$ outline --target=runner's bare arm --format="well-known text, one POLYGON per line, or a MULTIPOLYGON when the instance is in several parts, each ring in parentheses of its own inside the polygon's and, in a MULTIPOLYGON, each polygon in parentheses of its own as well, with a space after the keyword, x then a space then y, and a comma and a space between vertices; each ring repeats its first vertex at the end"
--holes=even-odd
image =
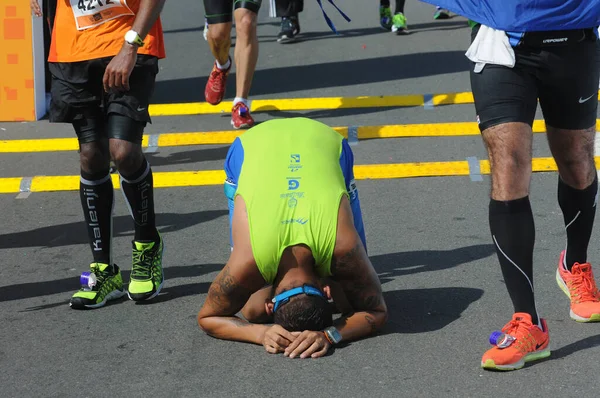
POLYGON ((333 279, 339 283, 353 311, 345 314, 336 321, 336 326, 341 334, 343 341, 355 340, 377 332, 385 323, 387 319, 387 308, 383 298, 380 281, 366 254, 362 244, 358 238, 354 247, 343 254, 332 263, 332 269, 333 279))
POLYGON ((264 334, 270 327, 266 325, 251 324, 235 315, 246 303, 252 294, 264 285, 264 281, 257 271, 253 272, 247 270, 247 266, 237 265, 233 253, 232 258, 210 286, 207 298, 198 315, 198 324, 206 333, 216 338, 262 344, 264 334))
POLYGON ((160 15, 166 0, 140 0, 139 9, 131 29, 137 32, 143 40, 144 39, 160 15))
MULTIPOLYGON (((123 46, 120 51, 110 62, 105 71, 103 78, 103 85, 106 92, 113 90, 124 91, 129 91, 129 79, 136 62, 138 47, 137 45, 132 45, 124 41, 123 46)), ((131 30, 135 31, 143 40, 159 17, 166 0, 140 0, 140 5, 133 24, 131 30)))

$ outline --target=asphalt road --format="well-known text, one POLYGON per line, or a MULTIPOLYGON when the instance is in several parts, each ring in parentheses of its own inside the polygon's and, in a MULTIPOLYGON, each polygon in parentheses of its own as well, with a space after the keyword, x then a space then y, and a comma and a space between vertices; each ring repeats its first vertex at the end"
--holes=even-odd
MULTIPOLYGON (((600 325, 578 325, 568 317, 568 300, 553 281, 557 257, 565 241, 562 217, 556 199, 556 173, 535 174, 531 192, 537 230, 535 281, 539 312, 549 321, 552 357, 512 373, 485 372, 479 366, 489 333, 507 323, 512 312, 487 226, 488 177, 477 183, 466 177, 441 177, 358 181, 372 262, 380 276, 392 317, 380 335, 337 348, 327 357, 316 360, 294 360, 265 353, 262 347, 215 340, 200 332, 195 319, 210 283, 229 255, 226 208, 221 186, 158 189, 155 193, 159 227, 166 240, 164 293, 147 305, 124 300, 95 311, 73 311, 67 301, 78 286, 78 276, 91 261, 77 192, 34 193, 22 200, 11 194, 0 195, 2 226, 0 233, 0 395, 8 397, 143 396, 202 397, 295 396, 400 397, 551 396, 578 397, 597 395, 600 325)), ((252 91, 254 99, 441 93, 470 91, 465 51, 470 37, 465 20, 459 17, 444 21, 432 21, 433 8, 410 0, 406 7, 411 35, 397 37, 378 28, 376 1, 338 0, 353 22, 347 23, 329 8, 341 36, 331 34, 316 3, 308 0, 301 18, 303 41, 285 46, 275 42, 279 22, 268 18, 268 3, 263 4, 259 19, 260 57, 252 91)), ((169 0, 163 14, 168 58, 162 62, 153 103, 202 102, 204 85, 213 61, 203 37, 203 2, 187 0, 169 0)), ((357 164, 462 160, 471 156, 486 158, 480 136, 433 138, 377 139, 361 142, 353 148, 357 164)), ((453 105, 433 108, 376 108, 255 113, 257 121, 302 114, 336 126, 474 121, 474 105, 453 105)), ((78 174, 77 152, 1 154, 0 177, 78 174)), ((227 146, 166 147, 148 156, 156 171, 221 169, 227 146)), ((229 114, 155 118, 147 133, 229 130, 229 114)), ((115 214, 115 259, 128 276, 133 223, 119 194, 115 214)), ((0 123, 2 138, 72 137, 70 126, 39 123, 0 123)), ((535 156, 549 156, 543 135, 535 136, 535 156)), ((599 235, 593 235, 589 259, 600 260, 599 235)), ((235 96, 232 74, 227 99, 235 96)))

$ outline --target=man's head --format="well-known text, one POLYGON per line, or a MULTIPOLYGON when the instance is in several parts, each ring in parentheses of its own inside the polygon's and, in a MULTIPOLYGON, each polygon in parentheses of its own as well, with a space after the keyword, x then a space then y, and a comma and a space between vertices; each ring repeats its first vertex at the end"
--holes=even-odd
POLYGON ((275 282, 273 288, 273 299, 266 304, 267 312, 273 315, 275 323, 289 331, 320 330, 332 325, 332 310, 328 301, 330 297, 330 290, 328 286, 321 286, 320 280, 315 271, 315 261, 309 248, 303 245, 287 248, 283 253, 275 282))
POLYGON ((327 294, 315 286, 306 284, 282 292, 273 298, 273 307, 274 323, 279 325, 289 331, 301 331, 308 330, 317 331, 322 330, 332 325, 332 311, 328 301, 327 294))

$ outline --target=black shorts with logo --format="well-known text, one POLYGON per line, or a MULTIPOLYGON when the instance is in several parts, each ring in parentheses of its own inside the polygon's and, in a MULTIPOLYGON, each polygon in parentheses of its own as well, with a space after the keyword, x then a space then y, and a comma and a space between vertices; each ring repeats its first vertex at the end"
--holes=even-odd
POLYGON ((206 19, 209 25, 214 24, 232 22, 233 18, 233 9, 243 8, 251 11, 257 14, 261 6, 262 0, 204 0, 205 14, 206 19))
POLYGON ((49 113, 50 122, 72 123, 77 120, 86 119, 92 119, 101 120, 106 119, 109 114, 113 113, 125 116, 135 121, 146 123, 151 121, 148 110, 150 99, 154 89, 155 79, 158 72, 158 57, 146 55, 138 55, 136 63, 129 80, 130 91, 105 93, 103 86, 103 79, 104 73, 112 57, 69 63, 49 63, 49 68, 52 75, 51 95, 52 95, 49 113))
MULTIPOLYGON (((575 31, 531 32, 525 34, 518 45, 514 47, 516 62, 513 68, 496 65, 486 65, 480 73, 470 72, 471 83, 479 125, 481 131, 499 124, 513 122, 522 122, 532 125, 535 115, 538 99, 547 125, 557 128, 574 130, 590 128, 596 124, 598 104, 598 93, 600 73, 600 43, 593 29, 575 31)), ((477 25, 471 34, 474 40, 478 30, 477 25)))

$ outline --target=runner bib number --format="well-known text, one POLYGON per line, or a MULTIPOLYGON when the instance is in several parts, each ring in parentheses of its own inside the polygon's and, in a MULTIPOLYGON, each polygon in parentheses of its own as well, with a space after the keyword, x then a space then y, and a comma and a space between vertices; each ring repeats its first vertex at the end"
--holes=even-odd
POLYGON ((134 14, 128 6, 126 0, 70 0, 71 8, 73 12, 76 24, 78 30, 85 30, 102 24, 113 19, 134 14))

